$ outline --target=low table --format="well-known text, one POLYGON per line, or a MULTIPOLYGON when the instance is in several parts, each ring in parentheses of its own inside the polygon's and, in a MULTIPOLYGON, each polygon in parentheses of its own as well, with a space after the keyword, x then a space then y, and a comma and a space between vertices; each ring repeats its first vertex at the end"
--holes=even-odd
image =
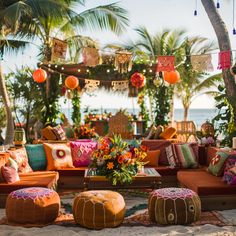
POLYGON ((161 187, 161 175, 153 168, 144 168, 144 173, 136 175, 137 176, 132 177, 133 180, 131 184, 127 184, 121 185, 120 184, 114 185, 104 176, 99 176, 95 175, 95 171, 90 169, 86 169, 85 171, 84 180, 84 189, 85 191, 91 189, 140 189, 145 188, 152 189, 156 189, 161 187))

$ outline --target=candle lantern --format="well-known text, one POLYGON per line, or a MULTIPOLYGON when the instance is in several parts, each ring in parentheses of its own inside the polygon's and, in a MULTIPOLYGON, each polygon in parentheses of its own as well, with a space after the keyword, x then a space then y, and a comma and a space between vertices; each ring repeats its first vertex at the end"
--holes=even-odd
POLYGON ((17 127, 14 131, 14 144, 17 146, 23 146, 26 142, 25 132, 23 128, 19 127, 17 127))

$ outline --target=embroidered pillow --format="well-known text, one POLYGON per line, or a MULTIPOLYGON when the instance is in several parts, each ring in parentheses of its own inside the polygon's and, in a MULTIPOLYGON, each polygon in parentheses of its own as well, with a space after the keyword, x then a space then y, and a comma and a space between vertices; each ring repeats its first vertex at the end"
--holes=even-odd
POLYGON ((160 155, 160 150, 149 150, 148 152, 147 150, 147 155, 142 162, 149 162, 144 166, 150 166, 154 167, 158 166, 159 157, 160 155))
POLYGON ((6 166, 2 166, 0 170, 0 183, 14 183, 20 180, 17 170, 15 168, 6 166))
POLYGON ((47 165, 47 161, 45 151, 43 145, 44 144, 34 144, 32 145, 27 145, 25 146, 28 156, 29 163, 31 167, 34 171, 46 170, 47 165))
POLYGON ((198 167, 197 159, 191 146, 189 145, 191 144, 174 144, 175 150, 177 158, 179 162, 179 166, 182 168, 194 168, 198 167))
POLYGON ((25 148, 19 148, 21 149, 17 149, 13 151, 9 151, 11 158, 17 163, 18 167, 18 172, 24 173, 28 173, 33 171, 28 162, 27 152, 26 152, 25 148))
POLYGON ((209 172, 213 175, 217 176, 221 176, 223 174, 225 163, 228 157, 228 153, 220 151, 218 151, 215 156, 211 160, 208 168, 208 172, 209 172))
POLYGON ((74 167, 72 161, 71 152, 70 148, 68 144, 60 143, 62 144, 54 144, 44 143, 43 145, 46 153, 47 163, 47 170, 55 170, 68 167, 74 167))
POLYGON ((179 167, 179 161, 176 154, 175 150, 174 145, 169 145, 169 146, 165 148, 166 152, 166 155, 168 162, 171 167, 179 167))
POLYGON ((14 160, 10 157, 9 156, 8 163, 7 161, 6 166, 7 166, 14 168, 18 173, 18 166, 15 160, 14 160))
POLYGON ((58 141, 59 140, 66 140, 66 136, 65 132, 61 126, 62 125, 58 125, 52 128, 55 135, 56 135, 58 141))
POLYGON ((74 141, 70 142, 70 144, 72 155, 73 163, 75 167, 88 166, 90 163, 90 158, 93 151, 97 149, 97 142, 95 142, 91 140, 77 140, 79 141, 74 141))

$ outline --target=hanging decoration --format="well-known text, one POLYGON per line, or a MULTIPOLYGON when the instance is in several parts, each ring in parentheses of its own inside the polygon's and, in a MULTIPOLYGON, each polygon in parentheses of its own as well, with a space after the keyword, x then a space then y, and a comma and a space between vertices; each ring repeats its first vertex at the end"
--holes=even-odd
POLYGON ((178 71, 176 70, 172 71, 169 71, 171 72, 165 71, 163 72, 164 76, 163 74, 163 79, 170 84, 174 84, 180 80, 180 76, 178 71))
POLYGON ((83 62, 86 66, 93 67, 98 66, 96 65, 100 64, 100 58, 98 50, 99 49, 87 47, 85 48, 84 48, 82 53, 83 57, 83 62))
POLYGON ((236 35, 235 22, 235 0, 233 0, 233 21, 232 19, 233 27, 233 35, 236 35))
POLYGON ((134 73, 131 77, 131 82, 132 86, 137 87, 135 88, 140 88, 144 87, 146 83, 146 79, 144 75, 140 73, 134 73))
POLYGON ((128 89, 128 84, 129 86, 128 80, 123 80, 125 81, 113 81, 111 82, 112 88, 114 91, 123 91, 128 89))
POLYGON ((217 69, 227 69, 231 67, 231 52, 229 51, 221 51, 220 53, 219 51, 218 58, 218 65, 217 69))
POLYGON ((44 70, 40 68, 36 69, 33 73, 33 75, 32 75, 35 82, 39 83, 43 83, 47 78, 47 72, 44 70))
POLYGON ((195 5, 194 16, 197 16, 198 12, 197 13, 198 8, 197 10, 198 6, 198 2, 197 1, 199 0, 195 0, 195 5))
POLYGON ((191 58, 191 63, 194 70, 202 72, 203 71, 213 71, 214 69, 212 63, 212 58, 210 54, 206 54, 202 55, 192 55, 191 58))
POLYGON ((158 56, 157 59, 158 60, 157 65, 157 72, 164 71, 173 71, 174 69, 175 56, 158 56))
POLYGON ((95 80, 85 79, 85 84, 84 89, 87 91, 85 92, 92 93, 97 89, 98 89, 99 84, 100 86, 100 82, 99 80, 95 80))
POLYGON ((79 85, 79 81, 78 81, 77 77, 73 76, 68 76, 65 80, 65 85, 68 89, 73 90, 79 85))
POLYGON ((51 57, 51 61, 58 61, 58 59, 60 59, 65 60, 67 51, 67 42, 65 41, 60 40, 56 38, 52 38, 52 48, 51 57))
POLYGON ((118 50, 120 51, 116 51, 115 56, 115 63, 114 65, 116 69, 117 69, 119 73, 126 73, 130 71, 131 71, 132 67, 132 53, 129 52, 125 50, 122 51, 118 50))
POLYGON ((217 0, 216 7, 218 10, 220 8, 220 4, 219 0, 217 0))

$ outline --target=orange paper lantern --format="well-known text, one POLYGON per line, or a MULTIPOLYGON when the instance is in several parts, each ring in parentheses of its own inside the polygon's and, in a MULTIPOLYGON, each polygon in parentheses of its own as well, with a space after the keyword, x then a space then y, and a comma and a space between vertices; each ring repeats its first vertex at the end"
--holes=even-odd
POLYGON ((175 70, 176 71, 169 71, 171 72, 164 71, 163 73, 164 75, 163 74, 163 79, 167 82, 171 84, 174 84, 179 81, 180 77, 179 72, 175 70))
POLYGON ((76 78, 78 77, 72 76, 68 76, 65 80, 65 86, 69 89, 73 90, 74 89, 77 87, 78 87, 79 83, 78 79, 76 78))
POLYGON ((33 77, 34 81, 38 83, 42 83, 47 79, 47 75, 46 71, 40 68, 38 69, 36 69, 33 73, 33 77))

